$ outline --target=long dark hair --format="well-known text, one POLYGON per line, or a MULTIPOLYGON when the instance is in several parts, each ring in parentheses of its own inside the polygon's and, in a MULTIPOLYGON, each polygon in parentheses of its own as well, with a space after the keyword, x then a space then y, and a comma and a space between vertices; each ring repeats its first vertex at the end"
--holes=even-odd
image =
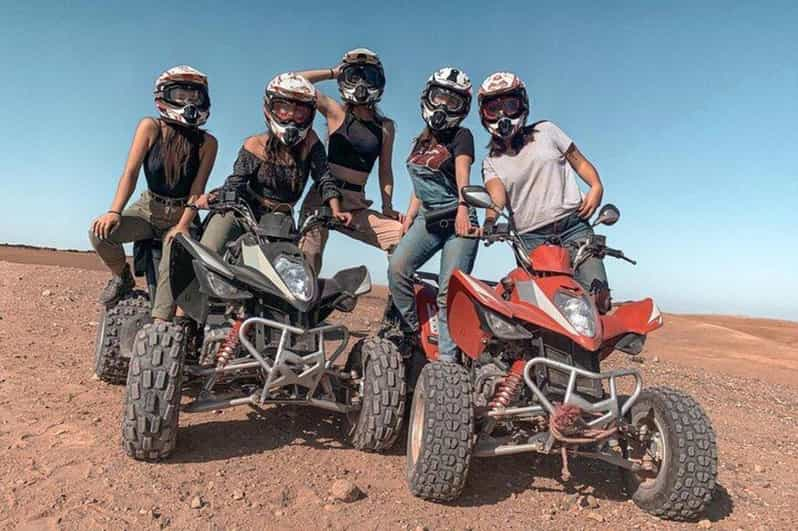
POLYGON ((429 126, 426 126, 417 137, 413 138, 412 147, 408 158, 419 152, 425 151, 439 143, 429 126))
POLYGON ((535 128, 540 122, 535 123, 524 127, 510 140, 508 147, 505 142, 498 141, 495 137, 491 136, 489 141, 486 147, 488 148, 490 157, 496 157, 504 154, 510 150, 517 152, 530 142, 534 141, 534 133, 538 131, 535 128))
POLYGON ((161 120, 166 127, 162 129, 163 137, 161 152, 164 166, 166 183, 169 188, 173 188, 184 174, 188 171, 191 159, 198 160, 200 148, 204 139, 205 131, 198 128, 187 127, 176 124, 168 120, 161 120))
POLYGON ((381 126, 386 119, 385 115, 381 111, 376 103, 372 104, 358 105, 348 101, 344 101, 344 108, 346 113, 351 112, 354 107, 359 106, 369 106, 372 110, 374 114, 374 122, 381 126))
POLYGON ((271 132, 268 132, 267 139, 265 143, 263 156, 265 161, 271 163, 278 163, 286 166, 293 167, 298 166, 297 162, 301 157, 301 153, 309 135, 310 131, 300 142, 292 146, 288 146, 281 142, 277 136, 271 132))

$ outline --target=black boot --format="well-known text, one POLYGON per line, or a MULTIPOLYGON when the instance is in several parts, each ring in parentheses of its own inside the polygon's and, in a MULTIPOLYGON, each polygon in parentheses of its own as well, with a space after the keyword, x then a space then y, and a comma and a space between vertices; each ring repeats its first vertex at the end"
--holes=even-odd
POLYGON ((132 291, 135 286, 135 280, 131 272, 128 264, 125 265, 120 275, 115 275, 108 281, 99 298, 99 302, 108 306, 113 305, 126 295, 132 291))

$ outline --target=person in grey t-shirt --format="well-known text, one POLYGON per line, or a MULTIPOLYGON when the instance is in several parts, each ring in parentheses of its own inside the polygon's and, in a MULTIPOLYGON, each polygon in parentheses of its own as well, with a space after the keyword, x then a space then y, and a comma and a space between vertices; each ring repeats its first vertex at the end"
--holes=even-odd
MULTIPOLYGON (((553 237, 564 243, 587 239, 593 232, 588 220, 602 202, 603 186, 596 169, 580 152, 569 137, 553 122, 541 121, 526 127, 529 104, 524 82, 514 74, 505 72, 491 74, 483 83, 479 92, 480 117, 483 125, 492 135, 488 156, 483 161, 483 180, 495 204, 503 208, 508 201, 518 230, 530 251, 553 237), (576 174, 591 188, 583 198, 576 179, 576 174)), ((586 290, 593 292, 600 310, 609 310, 609 290, 603 262, 596 257, 585 261, 575 273, 576 278, 586 290)), ((489 209, 486 215, 486 230, 490 230, 497 214, 489 209)))

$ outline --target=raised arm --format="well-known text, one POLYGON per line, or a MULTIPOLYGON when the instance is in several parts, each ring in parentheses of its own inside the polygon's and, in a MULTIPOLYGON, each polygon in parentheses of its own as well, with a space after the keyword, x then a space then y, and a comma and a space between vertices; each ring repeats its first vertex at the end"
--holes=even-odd
POLYGON ((383 124, 383 140, 379 160, 379 178, 382 202, 382 213, 386 216, 403 222, 403 214, 395 210, 392 203, 394 184, 394 177, 392 169, 392 156, 395 133, 395 126, 393 121, 386 119, 383 124))
MULTIPOLYGON (((317 106, 319 111, 324 115, 328 122, 328 129, 332 131, 338 128, 343 121, 345 116, 345 109, 340 103, 318 90, 318 99, 317 106)), ((337 78, 340 72, 340 65, 330 68, 301 71, 296 73, 314 84, 326 80, 333 80, 337 78)))
POLYGON ((579 150, 572 142, 565 154, 566 159, 580 177, 590 188, 589 192, 585 195, 578 211, 579 216, 585 219, 590 218, 601 203, 604 189, 599 175, 596 169, 593 165, 579 150))

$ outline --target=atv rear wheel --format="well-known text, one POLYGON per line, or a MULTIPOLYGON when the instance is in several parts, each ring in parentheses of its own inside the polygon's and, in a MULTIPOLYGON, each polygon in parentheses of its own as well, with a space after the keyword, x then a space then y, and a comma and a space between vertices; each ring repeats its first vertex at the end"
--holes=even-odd
POLYGON ((174 449, 176 442, 185 352, 182 328, 172 323, 159 322, 147 325, 137 334, 128 374, 123 416, 122 433, 123 446, 128 455, 138 460, 157 461, 166 458, 174 449))
POLYGON ((350 357, 354 365, 360 365, 362 373, 362 387, 361 407, 358 413, 347 417, 351 427, 350 434, 352 446, 360 450, 378 452, 388 450, 393 446, 400 434, 404 413, 406 394, 403 360, 395 345, 391 341, 380 338, 366 338, 353 347, 350 357))
POLYGON ((646 443, 629 447, 630 459, 652 463, 655 470, 649 473, 624 471, 627 487, 635 504, 645 511, 658 517, 674 520, 693 520, 703 511, 712 498, 717 479, 717 451, 715 435, 709 419, 699 404, 687 394, 670 388, 656 387, 644 390, 630 411, 630 421, 638 430, 642 429, 646 435, 646 443))
POLYGON ((98 326, 95 348, 95 372, 100 379, 110 384, 124 384, 128 373, 128 366, 136 333, 146 324, 151 322, 150 311, 150 303, 146 292, 135 290, 111 307, 102 309, 98 326))
POLYGON ((457 498, 464 488, 468 474, 474 441, 474 413, 472 399, 472 384, 468 371, 458 364, 434 362, 424 366, 419 377, 415 390, 409 421, 406 474, 410 492, 416 496, 433 501, 448 501, 457 498))

